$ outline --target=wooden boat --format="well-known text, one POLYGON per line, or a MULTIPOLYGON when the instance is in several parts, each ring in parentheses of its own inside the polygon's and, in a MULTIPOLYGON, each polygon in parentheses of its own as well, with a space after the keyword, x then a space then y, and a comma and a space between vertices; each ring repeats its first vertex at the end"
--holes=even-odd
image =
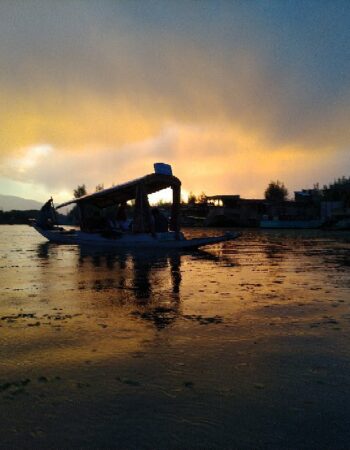
POLYGON ((193 249, 235 239, 239 236, 239 233, 227 233, 221 236, 186 239, 180 229, 180 213, 181 183, 179 179, 172 175, 171 167, 167 165, 161 165, 161 173, 157 173, 157 165, 155 165, 156 172, 126 183, 106 189, 65 202, 54 208, 52 198, 43 206, 39 220, 32 223, 34 228, 49 241, 62 244, 73 244, 95 246, 106 248, 140 248, 193 249), (135 200, 133 221, 131 227, 126 231, 107 224, 99 227, 91 223, 91 212, 98 213, 105 210, 112 211, 131 200, 135 200), (148 195, 169 187, 172 189, 173 199, 171 210, 171 217, 168 231, 157 229, 157 222, 154 218, 148 200, 148 195), (72 204, 76 204, 79 214, 80 229, 67 230, 57 225, 55 218, 57 209, 72 204))

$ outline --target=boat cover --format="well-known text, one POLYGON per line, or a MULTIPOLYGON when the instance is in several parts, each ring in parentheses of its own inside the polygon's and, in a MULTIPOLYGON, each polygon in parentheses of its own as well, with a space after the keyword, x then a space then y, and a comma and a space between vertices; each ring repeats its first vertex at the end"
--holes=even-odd
POLYGON ((136 198, 137 187, 141 185, 148 195, 169 187, 180 187, 181 183, 177 176, 153 173, 143 177, 109 188, 71 200, 56 206, 56 209, 75 203, 86 202, 94 205, 98 207, 103 208, 117 204, 126 201, 132 200, 136 198))

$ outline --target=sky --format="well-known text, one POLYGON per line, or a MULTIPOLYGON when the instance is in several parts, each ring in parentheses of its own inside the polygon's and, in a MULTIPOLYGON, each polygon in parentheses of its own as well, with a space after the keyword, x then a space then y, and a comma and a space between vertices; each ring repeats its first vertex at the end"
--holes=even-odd
POLYGON ((154 161, 172 164, 174 174, 181 179, 184 193, 237 194, 247 198, 261 198, 270 180, 282 180, 290 192, 331 182, 337 177, 350 175, 350 2, 337 0, 259 0, 201 1, 143 0, 136 1, 76 0, 0 0, 0 193, 43 201, 52 195, 59 202, 71 199, 73 188, 84 182, 90 192, 101 182, 106 187, 152 172, 154 161))

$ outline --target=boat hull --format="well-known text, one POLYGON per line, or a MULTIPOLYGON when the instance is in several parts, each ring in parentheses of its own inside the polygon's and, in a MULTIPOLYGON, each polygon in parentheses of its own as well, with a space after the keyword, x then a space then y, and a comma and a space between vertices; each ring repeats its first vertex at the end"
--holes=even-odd
POLYGON ((158 233, 154 237, 149 234, 130 234, 126 233, 122 235, 113 238, 109 237, 104 237, 96 233, 88 233, 77 230, 69 231, 58 229, 49 230, 43 229, 36 225, 33 225, 34 229, 51 242, 62 244, 93 246, 105 248, 143 248, 186 249, 193 249, 222 242, 233 240, 239 237, 239 233, 226 233, 225 235, 214 237, 205 237, 189 239, 185 239, 182 233, 180 233, 180 239, 176 239, 174 232, 158 233))

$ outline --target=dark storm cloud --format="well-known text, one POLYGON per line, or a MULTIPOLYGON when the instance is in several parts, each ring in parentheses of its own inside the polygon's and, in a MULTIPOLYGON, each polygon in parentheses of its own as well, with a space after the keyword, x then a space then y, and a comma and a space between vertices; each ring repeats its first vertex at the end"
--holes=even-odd
MULTIPOLYGON (((163 142, 162 137, 172 126, 177 132, 155 154, 167 155, 181 167, 185 167, 188 151, 203 161, 203 177, 214 153, 217 179, 225 179, 227 158, 241 162, 236 165, 242 173, 257 160, 261 166, 252 169, 258 178, 270 176, 264 160, 271 158, 271 171, 275 162, 293 153, 302 161, 305 153, 332 156, 335 161, 342 161, 349 148, 350 78, 350 5, 348 1, 179 1, 175 2, 153 1, 4 1, 0 2, 0 120, 0 155, 4 158, 28 157, 27 147, 43 144, 52 145, 64 166, 65 155, 74 151, 86 160, 86 170, 90 163, 92 177, 98 153, 120 164, 116 152, 124 162, 130 148, 134 158, 149 158, 148 142, 163 142)), ((2 172, 6 173, 9 162, 4 162, 2 172)), ((24 170, 16 176, 26 176, 24 170)), ((188 173, 189 181, 194 174, 188 173)))

